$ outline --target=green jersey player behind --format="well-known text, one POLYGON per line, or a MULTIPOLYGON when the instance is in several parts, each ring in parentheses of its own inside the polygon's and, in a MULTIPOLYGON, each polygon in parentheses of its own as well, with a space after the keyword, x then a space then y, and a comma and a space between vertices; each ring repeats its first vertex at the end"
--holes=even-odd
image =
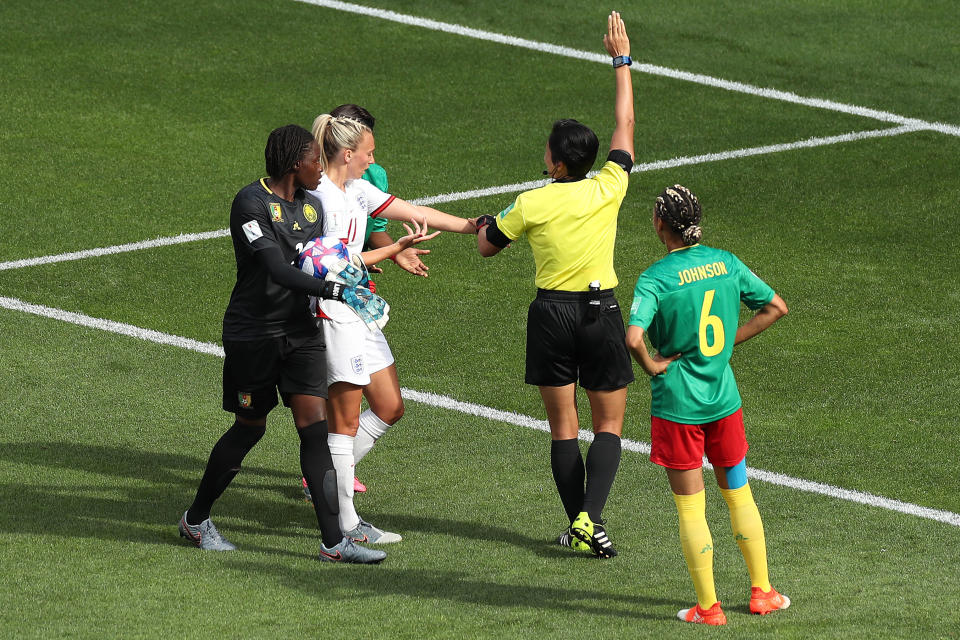
POLYGON ((642 273, 636 284, 629 324, 645 328, 653 349, 662 354, 677 354, 676 363, 663 375, 651 377, 651 414, 685 424, 701 424, 730 415, 740 408, 741 400, 730 364, 739 318, 741 302, 754 311, 770 302, 775 295, 774 290, 752 272, 733 253, 699 244, 675 248, 642 273))
POLYGON ((654 204, 653 228, 669 252, 640 275, 637 282, 626 337, 628 348, 651 379, 651 461, 665 468, 678 512, 682 548, 697 595, 697 605, 680 611, 677 617, 686 622, 715 625, 727 624, 717 596, 713 576, 713 540, 705 517, 705 490, 701 468, 704 454, 713 466, 720 490, 729 508, 734 534, 751 576, 750 612, 761 615, 789 607, 790 601, 770 585, 763 525, 747 480, 745 457, 747 449, 739 392, 729 363, 734 346, 759 334, 788 312, 784 301, 732 253, 700 244, 702 211, 697 197, 682 185, 673 185, 662 192, 654 204), (742 326, 738 326, 741 303, 758 312, 742 326), (645 331, 656 353, 651 357, 644 342, 645 331))

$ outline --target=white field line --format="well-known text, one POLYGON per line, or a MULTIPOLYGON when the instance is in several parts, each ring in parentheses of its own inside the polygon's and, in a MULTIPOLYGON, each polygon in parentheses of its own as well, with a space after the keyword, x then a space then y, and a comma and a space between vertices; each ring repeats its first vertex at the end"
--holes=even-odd
MULTIPOLYGON (((815 137, 789 143, 782 143, 701 155, 675 158, 667 160, 638 164, 632 168, 633 174, 699 164, 843 143, 873 138, 894 136, 919 130, 914 124, 882 129, 856 132, 827 137, 815 137)), ((229 228, 215 231, 187 234, 125 244, 0 263, 0 271, 55 263, 191 242, 229 236, 229 228)), ((412 204, 425 205, 453 202, 524 191, 544 185, 548 180, 531 181, 458 192, 452 192, 411 200, 412 204)))
POLYGON ((24 312, 77 325, 127 336, 159 344, 174 346, 184 349, 206 354, 224 357, 224 353, 221 345, 201 342, 123 323, 92 317, 82 314, 62 310, 25 302, 14 298, 0 296, 0 308, 24 312))
MULTIPOLYGON (((694 156, 681 157, 649 163, 641 163, 633 166, 631 173, 640 173, 719 161, 837 144, 874 138, 895 136, 919 130, 919 126, 903 125, 882 129, 856 132, 826 137, 815 137, 788 143, 781 143, 694 156)), ((453 192, 410 201, 419 205, 430 205, 525 191, 547 184, 550 180, 538 180, 460 192, 453 192)), ((588 175, 596 175, 596 171, 588 175)))
POLYGON ((229 228, 213 231, 158 238, 157 239, 107 247, 91 249, 54 255, 12 261, 0 263, 0 271, 82 259, 90 257, 96 257, 133 251, 215 238, 229 236, 229 228))
MULTIPOLYGON (((882 121, 908 125, 960 137, 960 126, 943 123, 932 123, 883 111, 821 99, 804 97, 790 92, 758 87, 751 85, 649 64, 634 62, 632 69, 637 72, 691 82, 712 87, 805 106, 860 116, 882 121)), ((307 4, 452 34, 460 36, 572 58, 610 65, 610 59, 607 54, 595 53, 462 26, 335 0, 297 0, 307 4)))
MULTIPOLYGON (((24 312, 57 320, 206 354, 224 357, 222 346, 163 333, 126 324, 24 302, 14 298, 0 297, 0 308, 24 312)), ((759 469, 747 468, 748 477, 780 486, 898 512, 960 527, 960 514, 920 506, 867 493, 845 489, 759 469)), ((500 422, 533 429, 549 433, 549 427, 546 421, 515 413, 503 411, 480 405, 464 402, 442 395, 403 388, 402 395, 407 400, 500 422)), ((622 439, 622 445, 624 449, 646 455, 651 451, 648 443, 622 439)), ((579 440, 593 441, 593 433, 580 429, 579 440)))

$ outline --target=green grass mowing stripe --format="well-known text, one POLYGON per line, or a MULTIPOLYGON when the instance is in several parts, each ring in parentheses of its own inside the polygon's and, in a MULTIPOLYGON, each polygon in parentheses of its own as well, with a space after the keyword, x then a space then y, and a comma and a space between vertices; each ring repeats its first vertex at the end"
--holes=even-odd
MULTIPOLYGON (((960 126, 943 123, 932 123, 883 111, 816 98, 808 98, 789 92, 762 88, 743 83, 729 81, 705 75, 636 62, 632 67, 636 72, 662 76, 722 89, 806 106, 928 129, 949 135, 960 136, 960 126)), ((562 46, 495 33, 365 6, 333 0, 296 0, 304 3, 409 25, 546 53, 609 65, 609 55, 583 51, 562 46)))
MULTIPOLYGON (((474 184, 489 184, 538 176, 543 139, 556 116, 575 116, 595 127, 602 140, 609 131, 609 73, 586 74, 574 84, 568 79, 582 73, 583 62, 425 31, 412 41, 407 27, 325 11, 324 31, 349 33, 361 22, 369 39, 396 55, 381 57, 373 68, 353 62, 358 47, 331 47, 323 53, 323 82, 306 81, 297 100, 276 101, 290 87, 258 71, 260 61, 288 57, 287 49, 316 37, 317 29, 308 19, 318 11, 300 3, 279 3, 279 18, 290 28, 279 30, 261 22, 260 7, 252 2, 231 2, 229 12, 216 5, 204 5, 187 18, 175 6, 135 3, 121 14, 87 1, 79 5, 42 7, 43 21, 21 12, 28 28, 7 30, 15 37, 3 52, 15 62, 7 67, 16 98, 0 108, 7 123, 0 186, 4 204, 22 212, 71 217, 72 234, 36 234, 15 215, 1 225, 4 259, 61 251, 187 231, 201 231, 223 223, 223 205, 236 191, 236 175, 255 177, 263 170, 258 157, 265 133, 279 122, 310 122, 317 112, 348 98, 368 105, 378 116, 378 156, 388 167, 397 193, 406 198, 449 190, 469 176, 474 184), (501 86, 505 79, 515 86, 538 86, 538 91, 513 91, 507 101, 495 91, 477 91, 475 86, 501 86), (35 166, 35 189, 19 189, 14 177, 19 166, 35 166), (469 83, 450 81, 463 75, 462 59, 485 60, 471 69, 469 83), (149 162, 124 157, 149 148, 149 162), (196 25, 213 23, 219 28, 199 36, 196 25), (37 154, 37 149, 55 149, 57 154, 37 154), (156 32, 142 38, 145 27, 156 32)), ((732 148, 745 139, 757 144, 810 133, 837 133, 861 126, 863 119, 797 108, 647 76, 637 86, 639 161, 699 151, 705 138, 715 141, 711 148, 732 148)))
MULTIPOLYGON (((873 138, 894 136, 921 130, 912 124, 885 129, 855 132, 836 136, 810 138, 794 142, 768 145, 639 164, 632 168, 631 173, 639 173, 720 161, 858 141, 873 138)), ((206 232, 182 234, 175 236, 53 255, 0 262, 0 270, 10 270, 115 254, 225 237, 229 235, 229 228, 206 232)), ((465 191, 447 193, 411 200, 412 205, 433 205, 519 192, 542 186, 549 181, 543 180, 532 181, 465 191)))
MULTIPOLYGON (((208 358, 83 329, 55 327, 45 320, 18 314, 12 319, 26 346, 0 375, 6 385, 34 367, 31 359, 51 349, 72 365, 53 369, 35 381, 39 398, 60 395, 62 407, 37 402, 28 421, 11 423, 4 434, 0 487, 6 509, 0 520, 0 552, 9 589, 0 593, 0 633, 7 637, 155 637, 190 620, 195 634, 240 637, 262 637, 329 629, 356 637, 498 637, 555 635, 587 623, 602 637, 659 637, 699 633, 674 621, 675 610, 690 604, 694 595, 677 544, 673 509, 662 473, 644 460, 626 457, 606 511, 622 556, 606 564, 546 544, 562 513, 550 480, 547 436, 415 404, 364 464, 372 492, 358 499, 361 514, 403 530, 406 539, 380 567, 330 567, 316 563, 316 535, 309 508, 297 497, 293 428, 281 413, 218 506, 217 522, 242 545, 238 554, 202 554, 176 540, 175 519, 203 466, 202 449, 215 439, 227 419, 207 397, 219 374, 208 358), (102 428, 103 403, 89 401, 94 383, 109 395, 111 406, 142 400, 128 415, 111 415, 110 428, 102 428), (171 356, 178 360, 180 376, 164 378, 158 390, 154 364, 171 356), (170 406, 197 406, 197 414, 171 416, 170 406), (111 374, 117 362, 127 367, 122 381, 111 374), (62 419, 63 405, 77 408, 71 420, 62 419), (90 385, 69 384, 79 373, 90 385)), ((782 637, 853 637, 869 629, 873 638, 949 637, 957 625, 942 616, 942 602, 957 599, 960 588, 949 576, 955 535, 932 523, 854 505, 840 512, 834 502, 762 484, 753 488, 765 520, 773 581, 795 600, 790 612, 762 618, 746 614, 747 578, 717 492, 708 488, 708 519, 714 531, 716 584, 731 621, 724 635, 740 639, 767 632, 782 637), (887 612, 883 626, 873 625, 877 607, 887 612), (929 598, 930 584, 938 584, 938 598, 929 598)))
MULTIPOLYGON (((749 477, 801 491, 815 493, 933 520, 960 527, 960 515, 942 510, 932 509, 858 491, 854 491, 753 468, 747 468, 749 477)), ((147 329, 27 303, 13 299, 0 297, 0 307, 32 314, 162 344, 223 357, 223 350, 219 345, 204 343, 147 329)), ((404 397, 416 402, 510 424, 550 432, 546 422, 515 413, 500 411, 486 406, 463 402, 446 396, 403 388, 404 397)), ((635 452, 649 453, 649 445, 625 439, 624 447, 635 452)), ((586 441, 592 440, 593 433, 581 429, 579 439, 586 441)), ((713 467, 705 461, 704 467, 709 471, 713 467)))
MULTIPOLYGON (((884 3, 856 0, 841 3, 825 1, 771 5, 743 0, 717 0, 708 4, 667 0, 625 0, 617 4, 633 40, 633 58, 677 69, 694 69, 703 74, 740 80, 762 87, 788 87, 797 94, 825 96, 837 101, 867 105, 898 113, 957 124, 956 101, 960 80, 952 71, 960 66, 960 50, 950 45, 955 39, 954 5, 947 1, 923 3, 884 3)), ((534 0, 516 0, 506 11, 497 3, 467 3, 450 0, 363 0, 362 4, 503 33, 513 33, 548 42, 560 42, 576 48, 599 52, 599 32, 610 6, 573 0, 556 0, 548 12, 534 0)))

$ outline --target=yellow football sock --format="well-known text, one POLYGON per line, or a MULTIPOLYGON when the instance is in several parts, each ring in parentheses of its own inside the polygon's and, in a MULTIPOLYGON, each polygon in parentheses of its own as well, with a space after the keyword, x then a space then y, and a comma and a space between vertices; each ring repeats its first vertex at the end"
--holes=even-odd
POLYGON ((715 590, 713 570, 713 553, 712 538, 705 516, 705 491, 701 490, 699 493, 691 495, 673 495, 678 510, 680 538, 683 552, 696 592, 699 604, 702 609, 708 609, 718 601, 715 590))
POLYGON ((720 489, 729 509, 732 529, 747 566, 753 587, 759 587, 765 592, 770 590, 765 539, 762 521, 748 483, 737 489, 720 489))

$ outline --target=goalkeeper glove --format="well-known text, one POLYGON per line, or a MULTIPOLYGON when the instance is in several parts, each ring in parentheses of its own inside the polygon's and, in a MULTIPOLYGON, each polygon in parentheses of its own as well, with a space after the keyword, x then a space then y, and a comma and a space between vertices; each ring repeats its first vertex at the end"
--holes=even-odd
POLYGON ((343 289, 341 301, 351 308, 365 323, 371 331, 375 328, 383 329, 388 320, 389 306, 384 299, 363 287, 348 287, 343 289))

